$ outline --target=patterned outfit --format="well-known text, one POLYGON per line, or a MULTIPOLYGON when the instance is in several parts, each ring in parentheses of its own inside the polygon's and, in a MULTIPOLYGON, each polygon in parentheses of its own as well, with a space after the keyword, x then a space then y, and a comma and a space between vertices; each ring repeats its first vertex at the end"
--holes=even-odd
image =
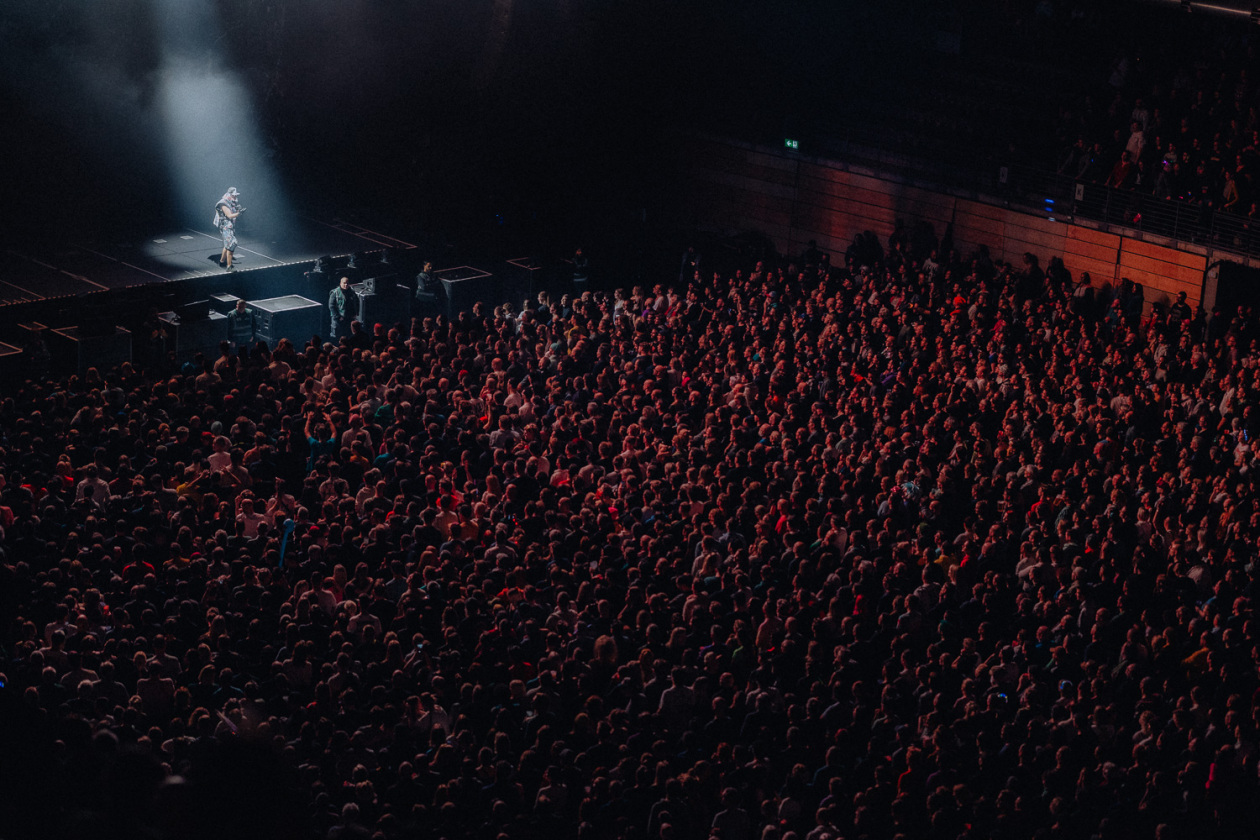
POLYGON ((238 197, 229 190, 220 200, 217 205, 213 224, 220 230, 223 242, 223 248, 230 252, 234 253, 237 246, 237 240, 234 232, 235 220, 229 217, 224 213, 224 209, 234 213, 239 213, 240 207, 238 197))

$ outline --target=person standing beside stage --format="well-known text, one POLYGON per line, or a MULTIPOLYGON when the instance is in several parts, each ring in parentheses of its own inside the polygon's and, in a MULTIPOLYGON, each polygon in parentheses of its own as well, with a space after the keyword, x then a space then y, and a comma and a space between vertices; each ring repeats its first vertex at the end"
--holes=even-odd
POLYGON ((331 291, 328 300, 328 306, 330 318, 330 337, 335 341, 340 338, 350 336, 350 325, 357 312, 357 295, 350 287, 349 278, 344 276, 340 278, 338 286, 331 291))
POLYGON ((230 187, 217 204, 213 223, 221 233, 223 245, 219 263, 229 269, 233 269, 233 258, 237 243, 235 232, 235 221, 244 210, 239 201, 240 195, 236 187, 230 187))
POLYGON ((585 256, 581 247, 577 247, 572 261, 573 265, 573 276, 572 278, 575 290, 580 293, 586 289, 589 276, 589 258, 585 256))
POLYGON ((413 317, 423 317, 435 314, 438 310, 441 287, 438 281, 433 277, 433 264, 427 260, 423 265, 422 271, 416 276, 416 288, 413 299, 413 317))
POLYGON ((254 340, 256 327, 254 311, 248 308, 245 300, 237 299, 234 310, 228 314, 228 336, 234 349, 252 346, 254 340))

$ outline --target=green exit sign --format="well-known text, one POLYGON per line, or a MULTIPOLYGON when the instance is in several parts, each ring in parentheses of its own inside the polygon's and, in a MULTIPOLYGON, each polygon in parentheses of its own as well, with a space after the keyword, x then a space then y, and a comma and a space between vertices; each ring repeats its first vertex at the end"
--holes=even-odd
POLYGON ((785 139, 784 144, 786 148, 794 150, 799 150, 799 141, 794 139, 785 139))

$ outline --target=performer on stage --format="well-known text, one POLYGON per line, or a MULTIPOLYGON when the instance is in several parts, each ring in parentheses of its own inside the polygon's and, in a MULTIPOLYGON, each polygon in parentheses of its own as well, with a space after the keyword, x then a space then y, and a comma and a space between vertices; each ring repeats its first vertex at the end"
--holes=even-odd
POLYGON ((236 187, 230 187, 216 205, 216 211, 213 223, 221 233, 223 241, 223 246, 220 259, 220 265, 232 270, 234 252, 237 246, 237 240, 235 234, 235 220, 244 210, 239 201, 240 195, 236 187))

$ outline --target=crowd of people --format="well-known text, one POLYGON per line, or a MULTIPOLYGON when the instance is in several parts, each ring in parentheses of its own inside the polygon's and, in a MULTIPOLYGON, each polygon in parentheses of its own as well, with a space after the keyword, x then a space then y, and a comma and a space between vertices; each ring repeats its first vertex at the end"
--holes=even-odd
POLYGON ((1057 171, 1074 179, 1195 203, 1207 208, 1253 217, 1260 213, 1256 175, 1260 144, 1260 100, 1252 71, 1254 47, 1240 35, 1245 21, 1187 20, 1184 14, 1177 30, 1144 40, 1141 47, 1119 52, 1090 94, 1060 110, 1056 128, 1063 151, 1057 171))
POLYGON ((1260 753, 1254 569, 1260 535, 1257 323, 1248 309, 1208 319, 1184 302, 1145 315, 1134 287, 1079 287, 1058 260, 1010 266, 919 238, 884 244, 871 234, 833 267, 822 254, 720 274, 698 269, 677 285, 581 295, 363 330, 370 340, 259 345, 171 376, 133 367, 27 384, 0 402, 1 783, 4 836, 74 837, 577 838, 584 840, 857 840, 861 838, 1222 838, 1248 835, 1260 753))

